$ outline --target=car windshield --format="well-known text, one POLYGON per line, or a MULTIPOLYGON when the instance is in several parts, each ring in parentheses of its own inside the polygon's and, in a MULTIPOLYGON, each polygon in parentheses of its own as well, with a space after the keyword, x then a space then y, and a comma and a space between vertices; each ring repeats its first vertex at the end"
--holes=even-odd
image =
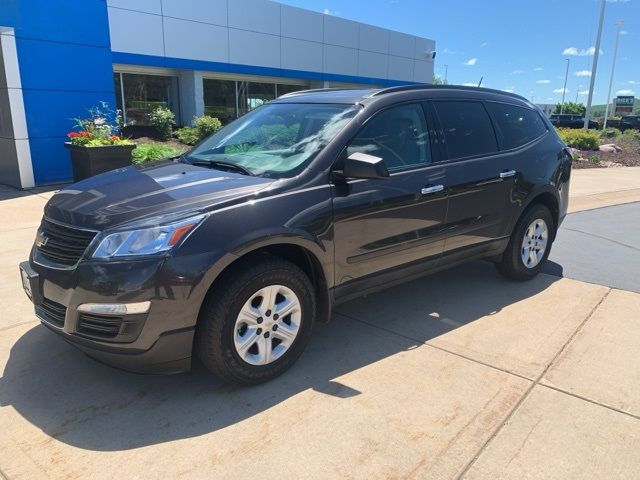
POLYGON ((246 174, 276 178, 293 176, 300 172, 315 156, 353 117, 358 110, 355 105, 336 104, 273 103, 258 108, 223 128, 197 146, 186 155, 186 161, 193 164, 242 172, 246 174))

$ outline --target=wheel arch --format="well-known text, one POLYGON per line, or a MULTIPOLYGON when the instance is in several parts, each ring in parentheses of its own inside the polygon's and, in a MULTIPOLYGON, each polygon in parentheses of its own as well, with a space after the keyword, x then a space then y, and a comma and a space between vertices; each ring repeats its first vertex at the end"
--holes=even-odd
POLYGON ((284 259, 298 266, 309 278, 314 288, 317 305, 317 321, 326 322, 330 319, 332 300, 329 287, 330 276, 333 272, 320 260, 328 254, 316 243, 300 237, 289 237, 287 238, 271 238, 249 244, 233 251, 234 258, 228 260, 224 266, 210 283, 202 303, 217 288, 224 285, 226 277, 233 274, 235 270, 243 268, 243 264, 258 259, 264 255, 268 255, 284 259))

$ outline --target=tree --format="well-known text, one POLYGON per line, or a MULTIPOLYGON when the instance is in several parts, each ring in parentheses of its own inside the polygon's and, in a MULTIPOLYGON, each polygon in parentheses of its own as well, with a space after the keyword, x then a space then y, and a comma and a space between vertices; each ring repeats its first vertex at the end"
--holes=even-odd
POLYGON ((560 114, 562 109, 562 113, 568 114, 572 114, 584 116, 586 112, 586 108, 584 104, 566 101, 563 109, 561 103, 556 104, 555 108, 553 112, 555 114, 560 114))
POLYGON ((434 74, 432 80, 432 84, 435 85, 444 85, 445 83, 441 77, 437 75, 434 74))

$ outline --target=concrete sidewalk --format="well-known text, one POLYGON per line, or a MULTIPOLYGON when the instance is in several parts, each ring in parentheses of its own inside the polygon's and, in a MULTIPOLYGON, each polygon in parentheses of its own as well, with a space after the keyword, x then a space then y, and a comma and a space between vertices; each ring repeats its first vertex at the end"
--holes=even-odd
MULTIPOLYGON (((543 274, 527 283, 506 282, 485 262, 476 262, 339 306, 330 324, 317 326, 308 350, 290 372, 270 383, 250 389, 220 385, 197 363, 193 373, 170 377, 146 377, 120 372, 90 360, 39 325, 21 288, 16 264, 27 256, 48 192, 26 194, 0 189, 0 233, 7 248, 0 253, 0 372, 0 474, 10 479, 65 478, 375 478, 636 478, 640 467, 640 371, 636 356, 640 337, 640 294, 543 274)), ((640 188, 640 169, 614 169, 628 172, 619 178, 607 169, 598 180, 590 171, 573 171, 572 196, 585 208, 597 208, 611 201, 626 202, 634 188, 640 188), (604 182, 613 186, 628 194, 609 196, 599 189, 604 182)))

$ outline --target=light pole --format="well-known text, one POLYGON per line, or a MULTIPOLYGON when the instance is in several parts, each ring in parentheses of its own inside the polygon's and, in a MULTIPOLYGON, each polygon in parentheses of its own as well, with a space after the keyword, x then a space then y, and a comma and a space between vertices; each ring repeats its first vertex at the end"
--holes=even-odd
POLYGON ((444 65, 445 69, 445 74, 444 83, 445 85, 449 83, 447 83, 448 71, 448 65, 444 65))
POLYGON ((591 111, 591 107, 595 82, 598 61, 599 55, 601 38, 606 4, 606 0, 601 0, 600 14, 599 25, 597 35, 592 67, 590 84, 583 129, 587 130, 589 126, 589 119, 591 111))
POLYGON ((562 114, 564 109, 565 97, 567 84, 570 61, 570 58, 566 58, 567 65, 566 66, 566 70, 564 84, 562 95, 561 108, 560 114, 562 114))
POLYGON ((620 28, 623 22, 619 20, 615 22, 616 30, 616 38, 613 56, 613 60, 609 85, 607 97, 607 101, 603 125, 603 130, 606 129, 609 111, 609 102, 611 99, 611 93, 614 76, 616 61, 617 52, 619 43, 619 39, 621 30, 620 28))

